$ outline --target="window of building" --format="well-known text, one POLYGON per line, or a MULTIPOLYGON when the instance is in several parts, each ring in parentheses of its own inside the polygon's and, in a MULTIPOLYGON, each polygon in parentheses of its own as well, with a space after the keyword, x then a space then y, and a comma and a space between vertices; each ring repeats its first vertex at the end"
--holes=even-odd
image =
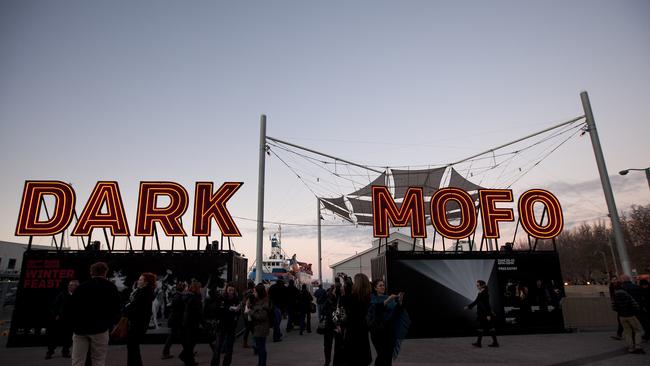
POLYGON ((16 265, 16 259, 14 258, 10 258, 8 262, 8 266, 7 269, 10 270, 14 270, 16 265))

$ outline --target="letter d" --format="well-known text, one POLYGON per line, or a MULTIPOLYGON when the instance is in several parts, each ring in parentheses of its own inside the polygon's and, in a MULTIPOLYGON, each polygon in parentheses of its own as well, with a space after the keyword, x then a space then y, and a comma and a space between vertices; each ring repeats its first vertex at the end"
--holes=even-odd
POLYGON ((46 236, 58 234, 64 230, 70 223, 72 216, 72 211, 75 201, 75 194, 73 189, 70 185, 60 181, 26 181, 22 199, 20 212, 15 234, 17 236, 46 236), (45 195, 55 196, 55 205, 50 218, 45 221, 39 220, 41 204, 45 195))

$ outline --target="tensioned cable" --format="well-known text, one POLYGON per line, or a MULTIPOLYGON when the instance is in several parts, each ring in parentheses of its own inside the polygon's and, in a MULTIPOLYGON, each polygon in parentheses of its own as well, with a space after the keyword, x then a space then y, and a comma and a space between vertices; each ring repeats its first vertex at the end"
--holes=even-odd
MULTIPOLYGON (((311 227, 315 227, 319 225, 315 224, 297 223, 282 222, 276 221, 262 221, 262 223, 267 224, 281 225, 292 226, 311 227)), ((356 226, 352 223, 348 224, 321 224, 321 226, 356 226)), ((259 222, 258 220, 254 219, 236 216, 233 216, 233 218, 248 221, 255 222, 259 222)))
POLYGON ((302 178, 295 170, 280 157, 274 152, 271 150, 269 150, 272 154, 276 156, 279 160, 293 172, 298 178, 308 189, 317 199, 318 197, 318 196, 311 188, 302 178))
POLYGON ((571 135, 550 151, 532 166, 509 185, 506 187, 509 188, 522 178, 524 176, 529 173, 532 169, 538 165, 551 154, 564 144, 570 139, 580 132, 582 131, 578 130, 573 134, 571 135))
MULTIPOLYGON (((535 167, 543 160, 548 156, 554 151, 567 141, 576 135, 576 133, 581 131, 576 131, 566 139, 562 141, 557 145, 553 145, 545 147, 539 154, 520 165, 520 172, 522 169, 521 167, 525 167, 526 171, 517 178, 516 178, 515 182, 535 167)), ((562 133, 571 132, 583 126, 579 125, 564 131, 562 133)), ((507 181, 518 175, 516 172, 513 176, 512 174, 503 180, 507 181)), ((560 136, 559 132, 556 136, 560 136)), ((510 187, 514 182, 509 186, 510 187)))
MULTIPOLYGON (((347 180, 355 184, 365 185, 365 183, 361 183, 345 177, 322 166, 315 162, 319 162, 322 164, 328 164, 328 162, 323 161, 309 157, 305 155, 289 149, 283 147, 276 144, 268 144, 270 145, 302 157, 312 164, 325 171, 329 173, 342 179, 347 180)), ((351 164, 343 164, 348 166, 351 164)))

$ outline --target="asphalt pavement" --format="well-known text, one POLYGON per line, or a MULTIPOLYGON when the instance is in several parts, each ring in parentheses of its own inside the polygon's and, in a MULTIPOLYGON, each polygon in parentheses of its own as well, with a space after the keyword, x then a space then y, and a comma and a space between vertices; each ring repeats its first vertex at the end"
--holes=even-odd
MULTIPOLYGON (((623 366, 650 365, 650 345, 644 342, 643 346, 648 355, 627 354, 624 341, 610 339, 613 332, 598 332, 505 336, 499 337, 500 348, 476 348, 470 345, 475 339, 469 337, 422 339, 410 339, 404 341, 400 355, 394 363, 395 366, 448 365, 558 365, 567 366, 590 365, 608 365, 623 366)), ((268 343, 268 366, 285 366, 294 365, 307 366, 324 364, 323 347, 323 337, 315 332, 300 335, 297 330, 284 335, 282 342, 268 343)), ((0 337, 0 365, 44 365, 49 366, 70 365, 70 360, 62 358, 58 352, 52 360, 44 360, 45 349, 36 347, 26 348, 5 348, 6 336, 0 337)), ((160 360, 162 345, 142 345, 143 363, 147 365, 182 366, 181 362, 176 358, 160 360)), ((257 359, 252 350, 243 348, 240 337, 236 342, 232 365, 257 365, 257 359)), ((116 345, 109 348, 107 365, 126 365, 126 346, 116 345)), ((202 344, 196 347, 198 365, 209 365, 211 354, 208 345, 202 344)), ((177 355, 180 351, 180 345, 173 345, 172 354, 177 355)), ((313 326, 317 324, 314 319, 313 326)))

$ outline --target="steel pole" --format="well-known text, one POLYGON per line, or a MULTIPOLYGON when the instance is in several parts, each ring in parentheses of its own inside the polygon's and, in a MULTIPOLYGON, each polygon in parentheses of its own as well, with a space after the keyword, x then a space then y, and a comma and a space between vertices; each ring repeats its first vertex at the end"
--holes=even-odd
POLYGON ((318 258, 318 274, 319 284, 322 284, 322 250, 321 243, 322 245, 321 236, 321 217, 320 198, 317 197, 317 224, 318 258))
POLYGON ((594 152, 606 201, 608 208, 615 240, 623 272, 630 276, 632 275, 630 262, 626 248, 614 197, 605 162, 596 127, 588 95, 586 91, 582 91, 580 95, 594 152))
POLYGON ((618 276, 619 275, 619 271, 617 263, 617 261, 612 243, 611 239, 611 235, 609 235, 608 238, 608 245, 610 249, 611 254, 614 267, 615 274, 618 276))
POLYGON ((265 174, 266 135, 266 115, 261 115, 260 120, 260 135, 259 158, 258 187, 258 201, 257 224, 256 261, 256 275, 255 279, 256 283, 262 283, 263 265, 263 241, 264 219, 264 196, 265 174))

